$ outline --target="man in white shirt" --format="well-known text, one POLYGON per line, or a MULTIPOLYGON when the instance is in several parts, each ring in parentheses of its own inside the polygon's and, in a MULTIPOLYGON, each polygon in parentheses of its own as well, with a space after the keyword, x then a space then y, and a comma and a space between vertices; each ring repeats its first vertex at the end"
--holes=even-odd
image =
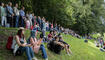
POLYGON ((14 20, 14 27, 20 27, 18 26, 19 24, 19 14, 18 5, 17 3, 13 9, 14 9, 14 15, 15 13, 14 20))

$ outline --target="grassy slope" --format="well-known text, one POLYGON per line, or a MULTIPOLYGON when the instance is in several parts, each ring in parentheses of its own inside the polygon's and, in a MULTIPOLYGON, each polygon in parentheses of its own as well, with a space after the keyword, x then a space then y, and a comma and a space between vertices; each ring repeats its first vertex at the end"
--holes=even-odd
MULTIPOLYGON (((71 45, 71 49, 73 53, 73 55, 72 56, 68 56, 64 50, 63 52, 62 50, 61 55, 58 55, 50 51, 46 48, 49 60, 105 60, 105 56, 104 58, 105 54, 105 53, 100 51, 99 49, 95 47, 94 42, 93 44, 90 40, 89 43, 84 43, 83 39, 78 39, 69 35, 64 35, 63 33, 63 37, 65 41, 71 45)), ((10 35, 11 31, 9 31, 8 32, 9 28, 6 28, 7 29, 8 29, 6 32, 6 33, 3 31, 5 30, 1 31, 0 32, 0 38, 2 37, 2 39, 0 39, 0 45, 1 46, 3 47, 0 49, 0 60, 25 60, 26 58, 26 56, 25 55, 21 56, 17 56, 15 57, 9 52, 11 51, 6 50, 5 46, 6 42, 8 36, 10 35), (3 38, 4 35, 6 36, 4 37, 3 38)), ((42 60, 41 55, 42 54, 39 54, 35 56, 40 60, 42 60)), ((27 38, 29 35, 29 31, 27 31, 25 35, 26 35, 27 38)), ((0 30, 3 29, 4 29, 6 29, 4 28, 0 28, 0 30)))

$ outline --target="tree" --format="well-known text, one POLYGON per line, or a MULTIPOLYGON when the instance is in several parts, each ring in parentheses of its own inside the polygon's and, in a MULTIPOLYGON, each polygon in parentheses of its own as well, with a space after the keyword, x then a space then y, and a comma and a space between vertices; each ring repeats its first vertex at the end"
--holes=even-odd
MULTIPOLYGON (((47 20, 53 23, 55 23, 59 24, 64 27, 66 28, 70 28, 76 31, 78 31, 76 32, 82 35, 91 33, 95 32, 104 33, 105 29, 104 26, 105 28, 105 24, 101 21, 104 21, 105 17, 105 4, 104 0, 19 0, 13 1, 15 0, 8 0, 14 3, 12 4, 19 3, 19 7, 24 6, 25 6, 26 10, 26 11, 30 11, 35 13, 36 16, 40 16, 43 17, 43 15, 46 19, 47 20)), ((7 3, 9 1, 7 0, 1 0, 1 2, 3 2, 7 3)))

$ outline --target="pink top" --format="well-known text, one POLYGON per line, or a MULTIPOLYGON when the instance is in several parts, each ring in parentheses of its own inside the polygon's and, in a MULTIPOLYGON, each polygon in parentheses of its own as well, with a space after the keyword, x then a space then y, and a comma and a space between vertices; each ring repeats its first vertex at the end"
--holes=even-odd
POLYGON ((38 42, 36 38, 31 38, 30 42, 33 46, 32 45, 33 50, 37 55, 38 51, 39 53, 40 45, 38 45, 39 41, 38 42))
POLYGON ((53 24, 51 24, 51 28, 53 28, 53 24))

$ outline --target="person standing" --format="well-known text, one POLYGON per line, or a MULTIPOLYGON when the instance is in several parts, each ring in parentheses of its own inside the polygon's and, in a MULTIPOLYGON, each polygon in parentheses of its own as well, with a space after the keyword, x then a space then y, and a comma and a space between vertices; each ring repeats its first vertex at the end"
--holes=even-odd
POLYGON ((23 7, 22 7, 19 13, 20 13, 21 25, 21 27, 24 27, 24 23, 25 15, 25 11, 24 13, 25 8, 23 7))
POLYGON ((1 19, 1 25, 5 27, 7 22, 6 15, 6 11, 4 7, 4 3, 1 3, 0 11, 1 15, 0 13, 1 19))
POLYGON ((32 24, 33 26, 36 25, 36 15, 35 17, 33 12, 32 15, 32 24))
POLYGON ((31 28, 32 26, 32 20, 33 16, 30 11, 29 16, 29 17, 31 28))
POLYGON ((18 27, 19 25, 19 14, 18 5, 17 3, 13 9, 14 9, 14 15, 15 13, 14 20, 15 18, 14 23, 14 27, 18 27))
POLYGON ((46 25, 46 31, 49 31, 49 22, 47 20, 46 25))
POLYGON ((12 26, 13 28, 13 17, 14 15, 13 10, 11 6, 13 5, 11 4, 13 3, 9 2, 7 8, 7 23, 9 23, 11 28, 12 26))
POLYGON ((41 17, 39 15, 37 21, 41 29, 41 17))
POLYGON ((43 37, 45 37, 46 31, 46 24, 44 16, 42 19, 42 25, 41 30, 42 28, 43 37))

